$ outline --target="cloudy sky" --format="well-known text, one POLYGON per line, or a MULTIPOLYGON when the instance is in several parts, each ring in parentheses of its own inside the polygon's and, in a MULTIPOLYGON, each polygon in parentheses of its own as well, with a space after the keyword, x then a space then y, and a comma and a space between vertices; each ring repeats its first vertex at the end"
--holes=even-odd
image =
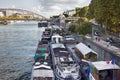
POLYGON ((56 15, 62 13, 64 11, 74 9, 77 7, 83 7, 89 5, 89 4, 91 0, 0 0, 0 8, 18 8, 27 10, 36 12, 44 16, 48 17, 52 15, 56 15))

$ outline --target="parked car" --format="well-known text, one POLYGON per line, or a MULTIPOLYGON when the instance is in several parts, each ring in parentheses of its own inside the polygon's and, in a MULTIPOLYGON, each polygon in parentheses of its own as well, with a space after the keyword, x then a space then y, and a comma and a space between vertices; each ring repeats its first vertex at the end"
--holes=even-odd
POLYGON ((94 35, 96 36, 100 36, 100 33, 99 32, 95 32, 94 35))
POLYGON ((108 37, 106 40, 106 42, 108 42, 113 43, 114 41, 112 37, 108 37))

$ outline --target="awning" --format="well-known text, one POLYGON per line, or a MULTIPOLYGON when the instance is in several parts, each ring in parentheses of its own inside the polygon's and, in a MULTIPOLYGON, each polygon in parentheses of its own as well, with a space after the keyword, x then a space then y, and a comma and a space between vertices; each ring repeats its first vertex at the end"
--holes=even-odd
POLYGON ((98 70, 103 70, 116 69, 120 69, 120 67, 119 66, 115 64, 110 64, 112 63, 108 64, 106 62, 108 61, 98 61, 90 63, 98 70))
POLYGON ((88 47, 84 44, 82 43, 80 43, 75 46, 83 55, 84 56, 87 54, 92 52, 93 53, 97 55, 99 55, 97 53, 88 47))
POLYGON ((53 44, 52 43, 52 48, 64 48, 66 47, 62 44, 60 43, 56 44, 57 43, 53 44))
POLYGON ((46 51, 48 49, 45 47, 41 47, 43 48, 38 48, 38 50, 41 50, 44 51, 42 50, 46 51))
POLYGON ((47 54, 35 54, 34 59, 37 60, 38 58, 42 58, 45 59, 46 55, 47 54))

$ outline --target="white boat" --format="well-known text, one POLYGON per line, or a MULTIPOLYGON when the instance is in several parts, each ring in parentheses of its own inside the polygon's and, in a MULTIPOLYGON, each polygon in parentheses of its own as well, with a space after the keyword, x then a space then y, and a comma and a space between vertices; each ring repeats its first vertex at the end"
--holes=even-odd
POLYGON ((63 42, 62 36, 56 34, 52 36, 52 40, 50 41, 52 41, 50 46, 51 48, 52 60, 54 73, 57 80, 64 80, 68 79, 66 80, 72 80, 70 79, 75 80, 80 80, 81 76, 79 71, 80 67, 79 65, 74 59, 71 52, 68 50, 62 42, 63 42))

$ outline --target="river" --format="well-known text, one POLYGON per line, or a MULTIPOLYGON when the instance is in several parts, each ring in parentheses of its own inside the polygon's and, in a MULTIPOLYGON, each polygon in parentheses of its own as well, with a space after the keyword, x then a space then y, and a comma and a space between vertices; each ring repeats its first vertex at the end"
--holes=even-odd
MULTIPOLYGON (((23 79, 21 78, 30 75, 33 62, 34 62, 33 58, 38 44, 39 39, 40 41, 42 30, 37 27, 37 24, 29 23, 31 24, 14 24, 3 26, 5 25, 0 25, 0 80, 18 80, 23 79)), ((27 80, 28 80, 27 78, 25 79, 22 80, 27 80)))

